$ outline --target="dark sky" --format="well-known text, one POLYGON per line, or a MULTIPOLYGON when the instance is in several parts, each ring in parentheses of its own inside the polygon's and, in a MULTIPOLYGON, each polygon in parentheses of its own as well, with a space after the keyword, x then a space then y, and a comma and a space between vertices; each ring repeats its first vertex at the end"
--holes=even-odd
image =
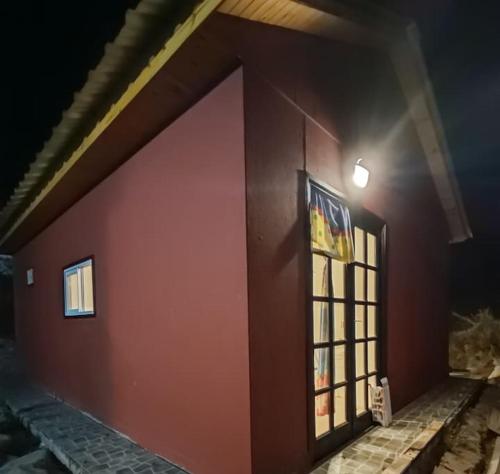
MULTIPOLYGON (((500 19, 499 0, 382 0, 385 5, 415 19, 422 33, 422 42, 461 188, 475 239, 469 243, 452 246, 452 293, 455 307, 466 312, 480 306, 492 305, 500 309, 500 19)), ((59 120, 62 111, 70 105, 73 93, 82 87, 88 70, 95 66, 103 53, 104 44, 114 38, 122 25, 126 9, 138 4, 138 0, 88 0, 81 2, 62 0, 25 0, 21 2, 4 2, 0 8, 2 19, 1 37, 3 64, 0 86, 2 96, 0 167, 0 204, 8 197, 31 161, 59 120)))
POLYGON ((494 219, 495 215, 500 216, 500 197, 496 198, 500 190, 500 131, 498 114, 500 110, 500 2, 484 0, 436 0, 432 1, 392 2, 416 19, 421 31, 423 46, 450 147, 474 234, 483 239, 498 239, 500 235, 500 219, 494 219))
POLYGON ((83 1, 53 0, 24 0, 20 2, 2 2, 0 6, 1 23, 0 38, 2 61, 2 73, 0 77, 0 89, 2 108, 0 115, 0 141, 2 145, 0 151, 0 207, 11 193, 13 188, 27 170, 27 166, 50 136, 52 128, 59 122, 62 112, 72 103, 73 93, 79 90, 84 84, 89 70, 97 65, 104 52, 104 45, 115 37, 123 24, 126 9, 136 5, 139 0, 87 0, 83 1))
POLYGON ((463 313, 469 313, 481 307, 491 307, 500 317, 500 2, 491 0, 433 0, 407 1, 387 0, 385 4, 417 20, 422 37, 422 44, 430 72, 450 149, 474 236, 473 240, 452 246, 451 291, 453 308, 463 313))

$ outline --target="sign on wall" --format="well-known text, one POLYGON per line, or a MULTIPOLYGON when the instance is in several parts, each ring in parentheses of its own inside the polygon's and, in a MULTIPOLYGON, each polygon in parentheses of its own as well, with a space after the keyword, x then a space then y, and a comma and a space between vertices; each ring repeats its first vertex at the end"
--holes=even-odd
POLYGON ((34 270, 35 269, 31 268, 27 270, 26 275, 26 282, 28 286, 30 286, 34 284, 34 270))

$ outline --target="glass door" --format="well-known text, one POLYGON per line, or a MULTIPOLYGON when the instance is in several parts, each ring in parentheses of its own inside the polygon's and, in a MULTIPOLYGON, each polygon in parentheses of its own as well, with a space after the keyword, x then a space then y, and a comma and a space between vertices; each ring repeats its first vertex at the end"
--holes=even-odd
POLYGON ((354 263, 346 264, 325 255, 313 247, 311 253, 311 262, 310 351, 310 414, 314 456, 316 460, 324 457, 371 425, 370 398, 369 386, 379 383, 380 372, 381 322, 381 259, 383 223, 374 216, 363 211, 352 214, 355 256, 354 263))
POLYGON ((354 405, 352 409, 353 429, 353 436, 368 427, 371 423, 371 409, 370 386, 376 386, 379 381, 380 354, 380 262, 380 239, 377 230, 358 218, 358 224, 354 228, 354 236, 355 258, 354 263, 350 265, 352 274, 354 298, 351 306, 354 322, 354 328, 353 341, 354 349, 352 353, 354 372, 351 377, 354 393, 354 405))

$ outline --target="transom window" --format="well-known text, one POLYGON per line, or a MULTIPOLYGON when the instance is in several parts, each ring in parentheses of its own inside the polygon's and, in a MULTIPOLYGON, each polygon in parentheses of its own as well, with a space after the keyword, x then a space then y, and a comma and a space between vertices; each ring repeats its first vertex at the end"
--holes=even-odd
POLYGON ((64 286, 64 313, 65 317, 88 317, 95 316, 93 258, 88 258, 77 263, 70 265, 63 270, 64 286))

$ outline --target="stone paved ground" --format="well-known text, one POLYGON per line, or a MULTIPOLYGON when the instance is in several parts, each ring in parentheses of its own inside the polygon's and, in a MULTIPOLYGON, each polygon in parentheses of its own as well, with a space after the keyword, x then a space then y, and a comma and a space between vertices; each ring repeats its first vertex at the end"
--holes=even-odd
POLYGON ((374 474, 382 472, 387 467, 399 456, 407 450, 420 433, 433 421, 442 422, 446 425, 452 421, 479 389, 480 383, 471 380, 450 378, 442 385, 420 397, 395 415, 392 424, 386 428, 379 426, 371 430, 330 459, 314 470, 312 474, 374 474))
POLYGON ((126 438, 59 400, 52 397, 28 383, 17 365, 12 345, 5 341, 0 341, 0 399, 4 400, 13 412, 30 431, 41 440, 42 445, 50 449, 60 462, 74 473, 81 474, 97 473, 108 474, 154 474, 158 473, 181 474, 187 472, 151 453, 126 438))
MULTIPOLYGON (((74 473, 145 474, 161 473, 178 474, 186 472, 149 452, 84 414, 27 383, 17 365, 12 346, 0 340, 0 399, 5 400, 11 409, 57 458, 74 473)), ((480 383, 469 380, 451 378, 444 384, 429 392, 396 414, 392 424, 389 428, 375 427, 315 470, 311 474, 375 474, 381 472, 409 447, 419 434, 433 421, 449 423, 477 391, 480 383)))

